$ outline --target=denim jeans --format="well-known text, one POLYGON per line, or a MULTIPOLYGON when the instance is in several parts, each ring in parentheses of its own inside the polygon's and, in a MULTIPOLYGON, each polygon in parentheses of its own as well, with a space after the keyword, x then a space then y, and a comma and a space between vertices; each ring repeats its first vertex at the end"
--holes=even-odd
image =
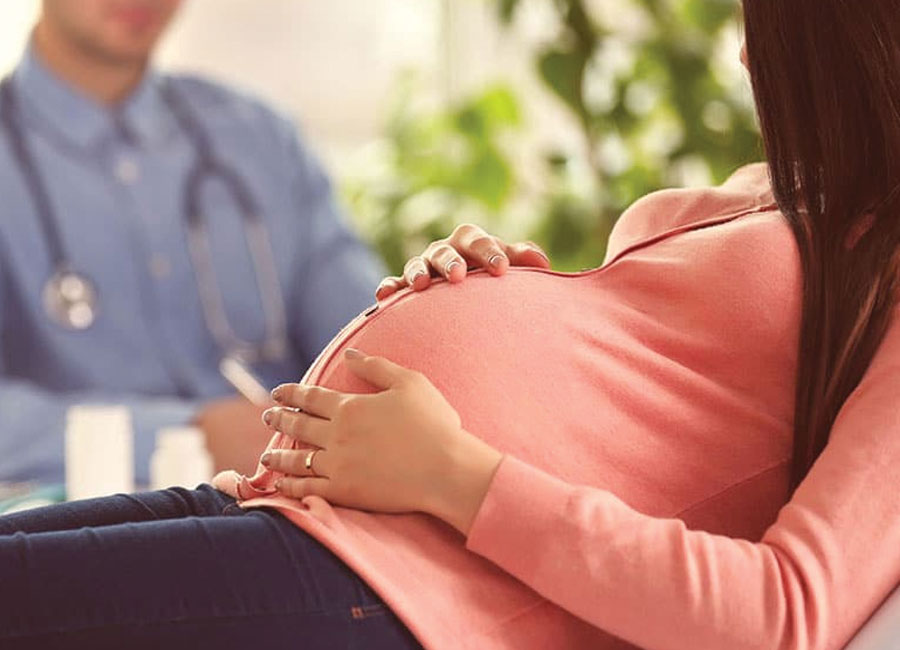
POLYGON ((92 648, 190 650, 248 648, 295 649, 420 649, 418 642, 372 590, 331 552, 276 512, 263 509, 242 511, 231 498, 205 484, 194 490, 175 489, 73 502, 0 517, 0 649, 92 648))

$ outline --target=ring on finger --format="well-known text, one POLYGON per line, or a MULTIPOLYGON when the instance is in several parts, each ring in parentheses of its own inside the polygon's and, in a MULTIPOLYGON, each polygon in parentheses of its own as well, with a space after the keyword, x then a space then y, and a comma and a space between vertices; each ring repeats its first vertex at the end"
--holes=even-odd
POLYGON ((305 457, 304 461, 304 465, 305 469, 309 474, 310 476, 317 477, 319 476, 313 467, 313 463, 315 456, 322 449, 313 449, 308 452, 305 457))

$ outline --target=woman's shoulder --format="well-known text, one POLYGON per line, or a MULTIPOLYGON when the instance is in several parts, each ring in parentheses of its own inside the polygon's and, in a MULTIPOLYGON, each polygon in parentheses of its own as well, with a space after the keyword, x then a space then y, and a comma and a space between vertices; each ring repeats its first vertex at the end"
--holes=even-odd
POLYGON ((666 189, 651 193, 632 204, 621 216, 610 235, 606 261, 627 249, 647 240, 654 239, 673 233, 745 214, 767 211, 772 212, 776 206, 766 163, 755 163, 738 168, 723 184, 714 187, 666 189))

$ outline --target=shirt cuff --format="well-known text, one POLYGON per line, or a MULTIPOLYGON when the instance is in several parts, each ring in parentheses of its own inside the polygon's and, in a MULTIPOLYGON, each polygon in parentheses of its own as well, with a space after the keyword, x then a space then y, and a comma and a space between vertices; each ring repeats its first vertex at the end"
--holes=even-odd
POLYGON ((547 548, 544 544, 552 544, 563 523, 562 521, 572 494, 573 486, 517 459, 507 455, 501 461, 467 536, 466 548, 492 561, 526 583, 541 571, 535 559, 546 554, 523 552, 522 540, 529 540, 528 547, 536 549, 547 548))

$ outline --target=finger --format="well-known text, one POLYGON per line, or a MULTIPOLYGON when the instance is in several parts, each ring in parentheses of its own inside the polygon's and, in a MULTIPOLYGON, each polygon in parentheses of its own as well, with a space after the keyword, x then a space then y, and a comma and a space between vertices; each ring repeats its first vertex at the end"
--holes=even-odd
POLYGON ((302 478, 290 477, 285 477, 277 480, 275 486, 278 491, 286 496, 299 499, 312 495, 319 496, 327 500, 329 492, 330 482, 328 478, 318 478, 306 477, 302 478))
POLYGON ((488 233, 478 225, 467 223, 456 227, 446 241, 465 257, 470 260, 471 246, 473 241, 485 237, 491 237, 488 233))
POLYGON ((329 478, 323 466, 325 460, 324 456, 325 450, 303 449, 301 450, 273 450, 265 453, 259 461, 267 468, 290 476, 301 477, 318 477, 329 478), (307 460, 311 460, 309 469, 307 467, 307 460))
POLYGON ((409 259, 404 267, 403 278, 406 284, 414 290, 419 291, 423 290, 430 285, 430 274, 429 267, 426 260, 421 256, 416 256, 409 259))
POLYGON ((471 224, 466 224, 456 229, 450 239, 451 244, 467 258, 470 262, 479 267, 487 270, 494 275, 502 275, 510 265, 502 243, 479 227, 471 224))
POLYGON ((349 348, 345 351, 345 362, 348 368, 353 374, 376 387, 385 390, 397 385, 410 376, 412 371, 381 357, 369 356, 355 349, 349 348))
POLYGON ((546 268, 550 268, 551 264, 550 260, 546 253, 536 244, 532 242, 525 242, 521 243, 517 243, 507 246, 507 252, 511 266, 518 266, 546 268))
POLYGON ((330 420, 323 419, 295 409, 282 407, 274 407, 263 413, 263 420, 268 427, 299 441, 320 447, 325 447, 330 437, 330 420))
POLYGON ((472 256, 482 268, 487 270, 494 275, 502 275, 508 268, 510 264, 510 260, 500 243, 492 236, 487 235, 473 240, 469 246, 472 256))
POLYGON ((305 457, 310 450, 306 449, 299 450, 273 450, 265 452, 260 459, 260 463, 268 469, 289 475, 302 476, 308 473, 304 467, 305 457))
POLYGON ((405 287, 406 283, 402 277, 391 276, 384 279, 379 285, 375 293, 376 300, 383 300, 397 291, 405 287))
POLYGON ((279 405, 298 408, 310 414, 325 418, 331 418, 344 398, 344 394, 317 386, 312 386, 294 383, 288 383, 276 387, 272 392, 272 397, 279 405))
POLYGON ((427 248, 424 256, 431 266, 439 275, 452 282, 458 282, 465 278, 466 272, 466 262, 462 255, 459 254, 455 248, 448 243, 444 242, 435 242, 427 248))

